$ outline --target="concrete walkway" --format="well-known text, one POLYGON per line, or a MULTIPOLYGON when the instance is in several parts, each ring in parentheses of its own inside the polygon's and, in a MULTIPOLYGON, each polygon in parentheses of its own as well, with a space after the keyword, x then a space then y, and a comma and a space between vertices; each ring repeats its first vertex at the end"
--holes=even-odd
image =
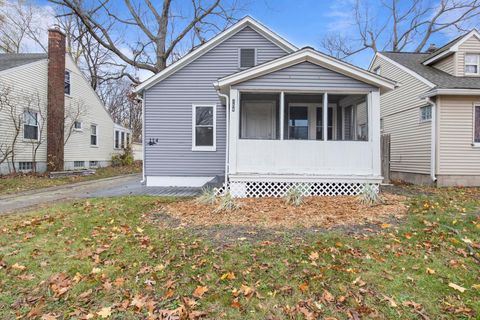
POLYGON ((134 174, 78 183, 28 191, 4 196, 0 196, 0 214, 4 214, 17 212, 39 207, 54 203, 83 198, 120 196, 135 195, 178 196, 191 196, 195 195, 200 191, 199 188, 182 188, 160 187, 147 187, 141 184, 142 174, 134 174))

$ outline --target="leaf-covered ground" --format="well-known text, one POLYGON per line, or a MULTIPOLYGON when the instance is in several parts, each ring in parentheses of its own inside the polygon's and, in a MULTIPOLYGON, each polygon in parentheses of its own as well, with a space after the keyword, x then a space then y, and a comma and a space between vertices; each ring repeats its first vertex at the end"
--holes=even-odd
POLYGON ((95 175, 81 176, 74 176, 51 179, 45 174, 16 174, 0 176, 0 195, 9 194, 31 190, 35 190, 43 188, 63 185, 106 178, 117 176, 141 172, 141 164, 136 164, 131 166, 97 168, 95 175))
POLYGON ((455 319, 480 317, 480 264, 470 252, 478 252, 480 239, 480 191, 476 189, 423 190, 409 189, 410 193, 423 192, 410 197, 410 215, 398 224, 383 224, 374 232, 369 231, 346 233, 341 230, 302 234, 301 230, 284 233, 281 238, 263 239, 241 239, 227 243, 214 241, 187 228, 161 229, 148 218, 161 202, 177 201, 173 199, 146 197, 130 197, 90 200, 55 206, 45 210, 22 215, 5 217, 0 223, 0 319, 11 319, 18 317, 45 319, 198 319, 349 319, 455 319))

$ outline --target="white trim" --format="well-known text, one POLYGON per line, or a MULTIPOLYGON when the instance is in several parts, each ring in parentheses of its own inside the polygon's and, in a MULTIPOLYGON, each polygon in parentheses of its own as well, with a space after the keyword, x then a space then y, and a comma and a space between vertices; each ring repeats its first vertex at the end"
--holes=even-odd
POLYGON ((281 48, 288 53, 296 51, 298 48, 290 43, 286 40, 270 30, 259 22, 249 16, 247 16, 232 26, 214 37, 193 51, 183 57, 166 68, 143 82, 134 89, 134 92, 140 92, 149 88, 158 82, 164 79, 190 63, 218 45, 246 27, 250 27, 281 48))
POLYGON ((436 85, 412 70, 387 57, 381 54, 382 53, 377 53, 375 57, 379 57, 392 64, 410 75, 421 81, 427 85, 433 89, 436 85))
POLYGON ((146 186, 150 187, 154 186, 155 187, 201 187, 214 178, 215 177, 200 177, 178 176, 146 176, 146 186))
POLYGON ((460 46, 467 40, 472 36, 476 36, 480 41, 480 32, 478 32, 475 28, 468 33, 463 36, 462 39, 457 42, 457 43, 447 50, 423 62, 424 65, 428 65, 436 61, 437 61, 443 57, 453 53, 458 52, 460 46))
POLYGON ((421 95, 420 98, 433 97, 433 96, 442 95, 454 95, 465 96, 476 95, 480 95, 480 89, 433 89, 421 95))
MULTIPOLYGON (((68 74, 69 94, 64 92, 65 96, 70 97, 72 96, 72 71, 68 69, 65 68, 64 81, 64 87, 65 85, 65 75, 68 74)), ((65 89, 64 90, 65 92, 65 89)))
POLYGON ((305 61, 322 66, 345 75, 370 84, 389 90, 394 90, 396 82, 367 71, 321 53, 310 48, 305 48, 294 53, 248 69, 220 79, 213 84, 217 89, 223 87, 234 85, 241 82, 280 70, 285 68, 305 61))
POLYGON ((37 142, 41 141, 40 132, 40 120, 43 120, 39 118, 41 117, 41 116, 39 111, 26 108, 25 108, 22 114, 22 129, 23 133, 22 137, 23 142, 30 142, 30 143, 35 141, 37 142), (26 125, 31 126, 35 126, 37 130, 37 139, 26 138, 25 135, 25 127, 26 125), (36 116, 36 125, 30 125, 25 123, 25 115, 26 111, 28 113, 34 113, 36 116))
POLYGON ((428 123, 432 122, 433 114, 433 109, 432 104, 430 101, 429 104, 425 105, 419 107, 418 112, 419 110, 419 124, 428 123), (428 119, 422 119, 422 108, 430 108, 430 113, 431 111, 430 118, 428 119))
POLYGON ((431 105, 432 110, 431 129, 431 143, 430 176, 433 182, 437 180, 436 175, 436 160, 437 156, 436 155, 437 139, 436 116, 437 118, 436 112, 437 104, 428 97, 424 98, 428 104, 431 105))
POLYGON ((230 181, 247 181, 270 182, 340 182, 345 182, 354 183, 358 182, 363 183, 376 183, 381 182, 383 178, 381 176, 371 175, 354 175, 356 174, 348 175, 318 175, 296 174, 261 174, 249 173, 245 174, 238 174, 230 175, 230 181))
POLYGON ((216 126, 217 128, 216 119, 216 104, 209 103, 201 104, 197 104, 199 103, 195 104, 192 104, 192 151, 206 151, 211 152, 216 151, 216 126), (213 145, 211 146, 196 146, 196 108, 199 107, 211 107, 213 110, 213 145))
POLYGON ((282 91, 280 93, 280 121, 279 125, 280 133, 280 140, 284 140, 285 114, 285 93, 286 92, 282 91))

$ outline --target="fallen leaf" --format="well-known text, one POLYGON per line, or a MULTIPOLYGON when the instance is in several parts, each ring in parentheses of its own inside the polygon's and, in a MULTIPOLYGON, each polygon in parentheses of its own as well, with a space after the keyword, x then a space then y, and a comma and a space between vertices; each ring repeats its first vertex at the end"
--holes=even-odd
POLYGON ((21 265, 17 263, 16 263, 10 267, 13 269, 22 271, 26 269, 27 268, 23 265, 21 265))
POLYGON ((97 315, 101 317, 102 318, 106 318, 110 317, 112 312, 111 307, 106 307, 102 308, 98 313, 97 311, 97 315))
POLYGON ((311 252, 309 256, 309 259, 313 261, 318 260, 319 256, 319 253, 317 252, 311 252))
POLYGON ((227 272, 222 275, 220 279, 223 280, 232 280, 236 278, 233 272, 227 272))
POLYGON ((307 291, 309 287, 307 283, 303 283, 299 285, 299 289, 303 292, 306 292, 307 291))
POLYGON ((239 299, 234 299, 231 304, 231 308, 232 307, 236 309, 240 309, 241 306, 238 300, 239 299))
POLYGON ((193 293, 193 296, 197 298, 201 298, 208 290, 208 288, 204 286, 197 286, 197 287, 193 293))
POLYGON ((323 299, 328 302, 333 302, 335 299, 333 295, 328 291, 326 290, 324 290, 322 296, 323 299))
POLYGON ((435 270, 430 268, 427 268, 426 271, 427 274, 435 274, 435 270))
POLYGON ((448 285, 450 287, 462 293, 466 290, 465 288, 450 282, 448 285))
POLYGON ((42 315, 41 320, 56 320, 57 318, 58 317, 50 313, 49 313, 47 314, 42 315))

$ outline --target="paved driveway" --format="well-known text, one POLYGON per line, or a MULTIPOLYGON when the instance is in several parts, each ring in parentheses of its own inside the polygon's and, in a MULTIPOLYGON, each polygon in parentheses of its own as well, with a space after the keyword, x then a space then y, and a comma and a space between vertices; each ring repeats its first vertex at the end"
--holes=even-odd
POLYGON ((34 207, 39 207, 56 202, 82 198, 139 195, 170 196, 194 196, 201 190, 197 188, 152 187, 147 187, 141 184, 141 174, 135 174, 79 183, 30 191, 4 196, 0 196, 0 214, 3 214, 21 211, 34 207))

